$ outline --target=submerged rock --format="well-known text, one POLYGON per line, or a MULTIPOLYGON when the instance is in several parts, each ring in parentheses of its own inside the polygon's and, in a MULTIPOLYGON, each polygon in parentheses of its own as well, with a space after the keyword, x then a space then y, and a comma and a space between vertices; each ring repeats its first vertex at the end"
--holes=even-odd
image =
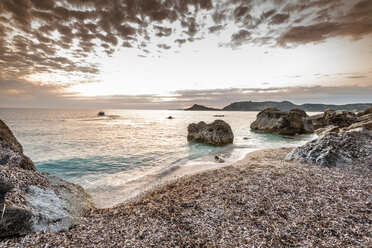
POLYGON ((297 109, 293 109, 289 111, 282 111, 278 109, 274 108, 267 108, 262 111, 258 113, 257 118, 251 125, 251 129, 271 133, 287 135, 314 133, 314 129, 311 118, 302 110, 297 109))
POLYGON ((324 166, 332 166, 355 162, 360 162, 372 165, 372 132, 365 129, 353 129, 349 131, 342 132, 338 134, 333 132, 327 133, 314 140, 309 142, 302 146, 295 149, 286 156, 286 160, 293 160, 305 163, 312 163, 324 166))
POLYGON ((234 136, 231 128, 229 124, 222 120, 216 120, 212 123, 208 124, 202 121, 197 124, 193 123, 188 126, 188 133, 187 140, 194 142, 205 143, 218 146, 222 146, 233 142, 234 136))
POLYGON ((89 195, 81 186, 68 182, 45 173, 36 172, 32 161, 21 153, 22 149, 19 143, 6 125, 0 120, 1 131, 0 146, 0 212, 5 206, 5 210, 0 219, 0 238, 12 235, 24 234, 37 231, 46 230, 57 231, 66 230, 72 226, 77 224, 79 219, 94 207, 93 200, 89 195))

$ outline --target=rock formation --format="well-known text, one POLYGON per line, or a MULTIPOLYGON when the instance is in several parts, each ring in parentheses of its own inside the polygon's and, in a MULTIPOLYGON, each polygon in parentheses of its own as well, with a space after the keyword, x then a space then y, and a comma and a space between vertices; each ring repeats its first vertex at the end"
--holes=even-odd
POLYGON ((341 111, 336 111, 332 109, 329 109, 324 112, 324 118, 326 125, 334 125, 340 127, 340 128, 347 127, 356 122, 357 120, 356 114, 352 112, 348 111, 340 110, 341 111))
POLYGON ((12 167, 18 167, 23 169, 36 171, 36 169, 32 161, 28 157, 23 154, 23 149, 20 143, 16 139, 13 134, 5 123, 0 119, 0 165, 12 167))
POLYGON ((40 173, 36 172, 35 166, 29 158, 24 155, 22 147, 16 139, 5 123, 0 120, 0 212, 0 238, 6 236, 22 234, 36 231, 49 230, 56 231, 65 230, 76 224, 81 216, 94 207, 92 199, 81 186, 68 182, 45 173, 40 173))
POLYGON ((315 132, 318 136, 323 135, 327 133, 332 132, 339 133, 340 129, 338 126, 330 125, 327 126, 323 128, 320 128, 316 130, 315 131, 315 132))
POLYGON ((308 115, 302 110, 297 109, 293 109, 289 111, 281 111, 275 108, 267 108, 262 111, 258 113, 257 118, 251 125, 251 129, 271 133, 287 135, 304 134, 313 133, 314 129, 312 121, 308 115))
POLYGON ((215 120, 212 124, 207 124, 202 121, 197 124, 193 123, 188 126, 188 133, 187 140, 194 142, 205 143, 217 146, 222 146, 233 142, 234 136, 231 128, 229 124, 222 120, 215 120))
POLYGON ((316 129, 317 131, 317 129, 325 127, 326 125, 324 118, 324 113, 320 113, 322 114, 317 114, 309 117, 311 118, 315 131, 316 129))
POLYGON ((372 132, 362 128, 354 129, 348 131, 342 132, 338 134, 333 132, 327 133, 314 140, 309 142, 302 146, 295 149, 287 155, 286 160, 293 160, 305 163, 312 163, 324 166, 332 166, 356 162, 365 163, 372 166, 372 132))

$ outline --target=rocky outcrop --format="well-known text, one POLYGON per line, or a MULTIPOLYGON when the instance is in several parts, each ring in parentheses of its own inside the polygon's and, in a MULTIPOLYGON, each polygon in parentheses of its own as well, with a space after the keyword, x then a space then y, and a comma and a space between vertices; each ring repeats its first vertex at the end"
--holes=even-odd
POLYGON ((311 119, 315 130, 317 130, 317 129, 325 127, 326 125, 324 118, 324 113, 320 113, 322 114, 318 114, 316 115, 310 116, 311 119))
POLYGON ((258 113, 257 118, 251 125, 251 129, 271 133, 287 135, 304 134, 313 133, 314 129, 311 118, 302 110, 297 109, 293 109, 289 111, 281 111, 275 108, 267 108, 262 111, 258 113))
POLYGON ((188 133, 187 140, 194 142, 205 143, 217 146, 222 146, 233 142, 234 136, 231 128, 229 124, 222 120, 216 120, 212 123, 208 124, 202 121, 197 124, 193 123, 188 126, 188 133))
POLYGON ((28 157, 23 154, 23 149, 21 145, 17 140, 6 124, 0 119, 0 166, 18 167, 23 169, 36 171, 35 166, 29 157, 28 157))
POLYGON ((349 126, 342 129, 344 131, 346 131, 358 128, 362 128, 372 131, 372 119, 371 119, 369 120, 368 120, 357 122, 349 126))
POLYGON ((340 128, 347 127, 356 122, 357 120, 356 114, 352 112, 342 110, 336 111, 332 109, 329 109, 324 112, 324 118, 326 125, 332 125, 340 127, 340 128))
POLYGON ((372 114, 372 107, 362 112, 359 112, 357 115, 358 117, 366 115, 372 114))
POLYGON ((6 154, 10 154, 10 159, 5 159, 3 155, 1 161, 8 161, 0 164, 0 212, 5 207, 5 211, 0 213, 0 238, 6 236, 24 234, 37 231, 47 230, 56 231, 65 230, 78 223, 79 219, 94 207, 92 199, 81 186, 68 182, 45 173, 40 173, 31 168, 21 166, 21 162, 13 159, 14 156, 25 156, 19 152, 22 148, 7 126, 2 122, 0 122, 2 126, 1 130, 0 147, 0 154, 6 154), (10 160, 14 162, 9 163, 10 160))
POLYGON ((332 132, 325 134, 314 140, 307 143, 303 146, 297 148, 287 155, 286 160, 292 160, 304 163, 312 163, 324 166, 332 166, 356 162, 364 163, 372 166, 372 132, 365 129, 353 129, 349 131, 339 133, 339 134, 332 132))

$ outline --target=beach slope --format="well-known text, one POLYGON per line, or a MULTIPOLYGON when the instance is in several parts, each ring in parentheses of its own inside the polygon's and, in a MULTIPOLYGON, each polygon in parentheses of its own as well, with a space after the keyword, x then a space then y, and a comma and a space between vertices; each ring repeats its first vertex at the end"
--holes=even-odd
POLYGON ((260 247, 302 246, 345 247, 367 247, 371 245, 372 229, 372 179, 371 166, 356 164, 333 167, 324 167, 287 161, 283 160, 291 148, 261 150, 248 154, 246 158, 230 166, 182 178, 145 194, 134 201, 112 208, 95 210, 85 217, 80 224, 68 231, 59 233, 45 232, 1 241, 0 247, 45 247, 45 245, 71 247, 195 247, 260 247))

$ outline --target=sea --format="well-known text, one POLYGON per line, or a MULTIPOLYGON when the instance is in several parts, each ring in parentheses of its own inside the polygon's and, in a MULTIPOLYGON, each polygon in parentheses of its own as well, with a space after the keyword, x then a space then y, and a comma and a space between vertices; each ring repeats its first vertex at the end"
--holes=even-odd
POLYGON ((40 172, 46 172, 82 186, 90 193, 97 207, 110 207, 131 199, 158 182, 162 182, 162 177, 170 179, 173 173, 178 176, 177 170, 186 171, 190 168, 206 165, 225 166, 242 159, 248 153, 258 149, 288 146, 295 147, 314 139, 316 135, 306 135, 288 136, 268 134, 251 131, 249 126, 255 119, 258 112, 246 112, 159 110, 128 110, 106 109, 84 110, 40 109, 0 109, 0 117, 10 128, 24 148, 24 154, 30 157, 40 172), (231 125, 234 135, 234 143, 223 147, 217 147, 204 144, 187 142, 187 126, 191 123, 196 123, 202 121, 209 123, 217 119, 222 119, 231 125), (105 116, 101 117, 97 116, 98 111, 105 111, 105 116), (224 163, 216 160, 215 156, 223 157, 224 163), (174 119, 167 119, 170 115, 174 119), (218 117, 214 115, 224 115, 218 117))

